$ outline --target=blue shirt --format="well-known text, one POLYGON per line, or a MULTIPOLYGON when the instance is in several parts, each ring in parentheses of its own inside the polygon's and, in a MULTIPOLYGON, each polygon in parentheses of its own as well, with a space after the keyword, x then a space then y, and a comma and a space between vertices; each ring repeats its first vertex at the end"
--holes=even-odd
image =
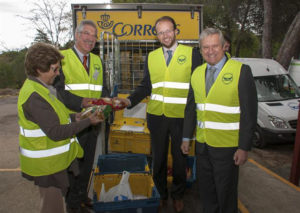
MULTIPOLYGON (((213 65, 213 67, 217 68, 216 69, 216 72, 214 74, 214 80, 216 80, 216 79, 223 67, 226 61, 226 59, 225 54, 223 57, 217 64, 213 65)), ((209 67, 212 67, 212 65, 211 65, 207 63, 207 70, 211 68, 209 67)), ((206 77, 206 81, 208 76, 209 75, 206 75, 205 79, 206 77)))

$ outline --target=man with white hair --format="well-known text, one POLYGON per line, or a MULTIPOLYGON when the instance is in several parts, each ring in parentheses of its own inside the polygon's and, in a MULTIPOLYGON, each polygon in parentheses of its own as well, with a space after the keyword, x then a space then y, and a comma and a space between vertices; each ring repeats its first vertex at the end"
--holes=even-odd
POLYGON ((228 58, 225 53, 225 42, 221 31, 213 28, 207 28, 200 34, 200 50, 206 63, 196 68, 193 73, 191 79, 191 85, 185 110, 182 149, 183 153, 188 153, 189 149, 189 140, 186 138, 192 138, 196 126, 196 145, 197 167, 198 178, 204 213, 238 213, 238 208, 237 199, 238 171, 239 165, 243 165, 247 160, 247 154, 251 147, 253 134, 256 126, 257 118, 257 98, 254 80, 249 66, 235 60, 228 58))

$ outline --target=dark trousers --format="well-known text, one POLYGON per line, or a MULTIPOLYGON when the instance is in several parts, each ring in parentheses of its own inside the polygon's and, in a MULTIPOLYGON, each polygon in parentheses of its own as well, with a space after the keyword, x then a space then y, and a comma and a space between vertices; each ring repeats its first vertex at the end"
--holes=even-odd
POLYGON ((238 197, 237 193, 238 179, 238 167, 234 163, 233 157, 235 152, 237 149, 236 147, 232 148, 224 148, 212 147, 204 143, 196 142, 197 170, 198 179, 199 183, 201 200, 203 201, 203 213, 238 213, 238 205, 237 201, 238 197))
POLYGON ((168 199, 167 178, 167 160, 168 153, 169 139, 171 136, 171 152, 173 160, 172 170, 173 178, 173 182, 171 188, 171 197, 174 199, 182 199, 185 190, 186 182, 186 156, 182 154, 180 147, 182 142, 183 120, 182 118, 170 118, 163 116, 158 116, 151 114, 147 114, 147 118, 148 128, 149 129, 151 138, 152 156, 153 176, 154 182, 159 192, 162 199, 168 199))
POLYGON ((79 208, 81 203, 87 201, 88 195, 87 189, 90 176, 93 165, 98 133, 94 128, 91 126, 81 132, 77 136, 78 140, 84 151, 84 158, 78 159, 79 165, 79 175, 74 177, 73 173, 69 173, 70 187, 66 197, 66 203, 69 208, 79 208))
POLYGON ((53 186, 47 187, 43 187, 39 186, 40 198, 41 198, 40 203, 40 213, 54 213, 52 212, 59 213, 64 213, 64 205, 62 192, 60 188, 54 187, 53 186))

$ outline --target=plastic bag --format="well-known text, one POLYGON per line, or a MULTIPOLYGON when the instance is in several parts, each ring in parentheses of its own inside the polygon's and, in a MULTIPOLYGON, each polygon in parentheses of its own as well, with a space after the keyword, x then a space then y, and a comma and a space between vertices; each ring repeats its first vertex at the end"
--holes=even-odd
POLYGON ((123 171, 121 180, 119 184, 109 189, 108 192, 105 192, 104 182, 103 184, 102 182, 102 187, 100 192, 99 201, 106 202, 118 201, 125 200, 132 200, 133 198, 132 192, 128 181, 129 179, 130 173, 126 171, 123 171))

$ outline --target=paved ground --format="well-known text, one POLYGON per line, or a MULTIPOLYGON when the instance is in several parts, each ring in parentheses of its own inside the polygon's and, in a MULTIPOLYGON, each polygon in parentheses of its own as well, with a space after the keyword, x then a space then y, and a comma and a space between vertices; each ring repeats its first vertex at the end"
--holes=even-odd
MULTIPOLYGON (((18 137, 17 110, 16 106, 17 100, 17 96, 10 96, 4 97, 0 95, 0 166, 0 213, 38 213, 39 195, 37 188, 30 182, 20 177, 18 153, 18 137)), ((250 159, 240 170, 239 196, 240 202, 240 211, 243 213, 251 212, 252 213, 276 213, 299 212, 300 206, 300 188, 285 183, 283 178, 278 177, 259 165, 250 159)), ((264 151, 255 149, 250 154, 251 158, 270 168, 285 178, 289 176, 292 145, 278 147, 272 146, 264 151), (272 149, 278 149, 275 155, 272 149)), ((193 187, 188 189, 185 198, 186 207, 184 212, 189 213, 200 212, 201 202, 197 199, 198 195, 197 185, 193 185, 193 187)), ((170 207, 162 212, 174 212, 169 201, 170 207)))

